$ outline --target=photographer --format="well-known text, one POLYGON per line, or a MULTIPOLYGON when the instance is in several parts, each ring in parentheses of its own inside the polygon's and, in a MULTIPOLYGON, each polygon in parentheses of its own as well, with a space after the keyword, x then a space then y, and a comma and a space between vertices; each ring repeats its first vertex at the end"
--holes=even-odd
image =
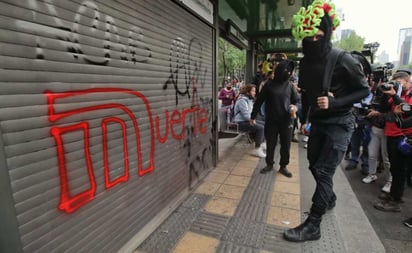
POLYGON ((390 112, 391 108, 387 101, 390 97, 382 91, 386 90, 390 90, 391 85, 395 85, 395 90, 397 91, 397 95, 400 96, 401 88, 399 84, 392 81, 388 84, 380 82, 383 78, 375 74, 372 83, 372 87, 373 98, 366 117, 371 124, 370 139, 368 147, 368 164, 369 168, 368 175, 362 179, 362 183, 370 183, 377 180, 376 172, 379 163, 379 159, 381 156, 383 165, 387 174, 386 182, 381 190, 387 193, 390 191, 392 181, 392 177, 390 171, 390 164, 387 149, 387 138, 384 133, 385 121, 384 117, 385 113, 390 112))
POLYGON ((401 123, 408 120, 406 114, 402 110, 402 103, 412 104, 412 84, 409 82, 410 78, 408 74, 404 72, 399 72, 394 74, 392 80, 399 82, 402 90, 400 96, 397 95, 395 88, 396 86, 392 85, 388 91, 384 86, 381 92, 390 97, 385 101, 387 105, 391 106, 391 112, 386 114, 385 117, 386 122, 384 132, 387 137, 387 144, 389 159, 391 165, 392 181, 392 185, 389 194, 384 193, 379 196, 380 201, 374 204, 374 207, 379 210, 384 211, 399 212, 401 209, 400 205, 403 201, 402 200, 406 178, 406 173, 412 164, 412 158, 411 154, 405 154, 399 147, 400 142, 404 139, 405 136, 412 136, 412 126, 406 127, 401 123))

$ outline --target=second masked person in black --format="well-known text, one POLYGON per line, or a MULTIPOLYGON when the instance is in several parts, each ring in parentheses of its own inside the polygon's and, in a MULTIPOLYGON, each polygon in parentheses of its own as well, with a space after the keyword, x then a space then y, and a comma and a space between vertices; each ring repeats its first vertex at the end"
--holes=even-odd
POLYGON ((256 118, 264 101, 265 103, 265 122, 264 133, 267 145, 266 162, 266 167, 261 170, 261 173, 265 173, 273 170, 274 160, 274 153, 277 142, 278 134, 280 138, 280 167, 279 172, 288 177, 292 177, 292 173, 289 172, 286 166, 289 164, 290 153, 290 149, 293 127, 293 120, 290 115, 291 109, 295 114, 297 110, 296 104, 298 100, 298 95, 296 90, 289 81, 294 69, 294 62, 287 60, 283 60, 275 69, 274 78, 273 80, 269 80, 257 97, 251 115, 250 124, 252 125, 256 124, 256 118))

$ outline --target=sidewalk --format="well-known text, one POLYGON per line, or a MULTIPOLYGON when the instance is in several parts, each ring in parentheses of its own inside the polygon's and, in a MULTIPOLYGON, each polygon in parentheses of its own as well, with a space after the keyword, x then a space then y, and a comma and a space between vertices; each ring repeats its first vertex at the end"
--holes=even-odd
MULTIPOLYGON (((335 184, 334 188, 338 197, 337 206, 325 215, 322 222, 322 235, 321 240, 301 243, 292 243, 284 240, 282 234, 284 230, 299 225, 305 216, 310 207, 315 185, 312 176, 307 168, 306 151, 301 143, 292 143, 291 154, 291 160, 288 168, 293 174, 293 178, 287 178, 280 174, 273 172, 263 175, 259 173, 259 169, 264 167, 264 160, 250 155, 254 145, 248 143, 246 139, 240 136, 235 138, 219 140, 219 162, 217 166, 189 197, 170 215, 167 220, 139 246, 135 252, 160 253, 184 253, 269 252, 385 252, 384 248, 363 211, 343 172, 338 168, 334 180, 335 184)), ((274 160, 278 162, 278 150, 274 160)))

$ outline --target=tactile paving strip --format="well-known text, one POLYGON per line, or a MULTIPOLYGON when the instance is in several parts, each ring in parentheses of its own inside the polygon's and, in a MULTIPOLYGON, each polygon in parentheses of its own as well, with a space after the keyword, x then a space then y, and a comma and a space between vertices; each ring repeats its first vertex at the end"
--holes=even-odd
POLYGON ((262 247, 262 249, 272 252, 276 252, 291 253, 301 252, 301 244, 288 242, 283 239, 283 233, 285 229, 283 228, 281 229, 276 227, 272 225, 266 225, 265 230, 262 247))
POLYGON ((265 228, 265 224, 256 222, 257 221, 248 220, 241 218, 233 217, 230 221, 224 234, 221 240, 235 243, 233 244, 247 246, 254 248, 260 248, 261 246, 265 228))
POLYGON ((204 212, 202 212, 193 223, 190 229, 193 233, 194 232, 219 239, 221 238, 229 221, 230 217, 215 214, 204 212))
POLYGON ((258 249, 252 248, 238 245, 228 242, 224 242, 220 244, 216 252, 217 253, 258 253, 261 251, 258 249))
POLYGON ((261 159, 245 191, 233 217, 229 217, 205 212, 204 207, 211 197, 210 195, 193 193, 156 231, 139 246, 138 251, 150 253, 164 253, 171 252, 184 233, 189 230, 197 233, 216 238, 220 240, 216 253, 257 253, 263 250, 271 252, 283 252, 287 253, 304 252, 327 253, 332 252, 337 253, 346 252, 340 232, 333 212, 326 213, 321 224, 321 230, 322 236, 320 240, 301 243, 292 243, 283 239, 283 233, 285 229, 265 223, 270 205, 270 200, 274 185, 275 178, 277 173, 268 173, 264 175, 259 173, 259 168, 263 168, 265 159, 261 159))
MULTIPOLYGON (((254 248, 259 248, 262 246, 262 242, 265 231, 265 223, 269 208, 271 195, 274 185, 275 173, 260 174, 258 169, 256 169, 249 183, 235 212, 234 217, 230 220, 222 239, 221 244, 232 243, 239 246, 254 248)), ((261 159, 259 163, 260 164, 265 160, 261 159)))
POLYGON ((201 209, 205 206, 210 197, 209 195, 201 194, 193 194, 174 212, 136 249, 139 251, 150 253, 163 253, 170 252, 175 246, 178 241, 182 236, 190 227, 192 223, 196 218, 199 214, 201 209))
POLYGON ((338 228, 338 225, 333 213, 327 213, 322 217, 321 228, 321 236, 320 240, 314 241, 309 241, 303 244, 303 252, 309 252, 330 253, 330 252, 337 253, 345 253, 346 251, 345 246, 344 248, 343 240, 338 228))
POLYGON ((271 194, 273 188, 276 173, 261 174, 256 170, 250 181, 248 186, 245 191, 239 204, 238 205, 234 215, 235 217, 239 217, 260 222, 264 222, 266 220, 269 209, 271 194))

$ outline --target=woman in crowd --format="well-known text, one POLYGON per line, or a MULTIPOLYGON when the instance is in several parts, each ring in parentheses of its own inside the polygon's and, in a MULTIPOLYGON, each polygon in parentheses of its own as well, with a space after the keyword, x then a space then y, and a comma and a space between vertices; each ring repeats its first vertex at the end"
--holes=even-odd
POLYGON ((239 131, 251 133, 254 137, 255 146, 254 155, 259 157, 264 158, 266 155, 264 151, 264 146, 262 145, 264 141, 264 122, 258 121, 254 124, 249 124, 251 112, 252 112, 256 91, 256 86, 252 84, 247 84, 244 88, 236 101, 235 105, 234 114, 234 120, 238 125, 239 131))

